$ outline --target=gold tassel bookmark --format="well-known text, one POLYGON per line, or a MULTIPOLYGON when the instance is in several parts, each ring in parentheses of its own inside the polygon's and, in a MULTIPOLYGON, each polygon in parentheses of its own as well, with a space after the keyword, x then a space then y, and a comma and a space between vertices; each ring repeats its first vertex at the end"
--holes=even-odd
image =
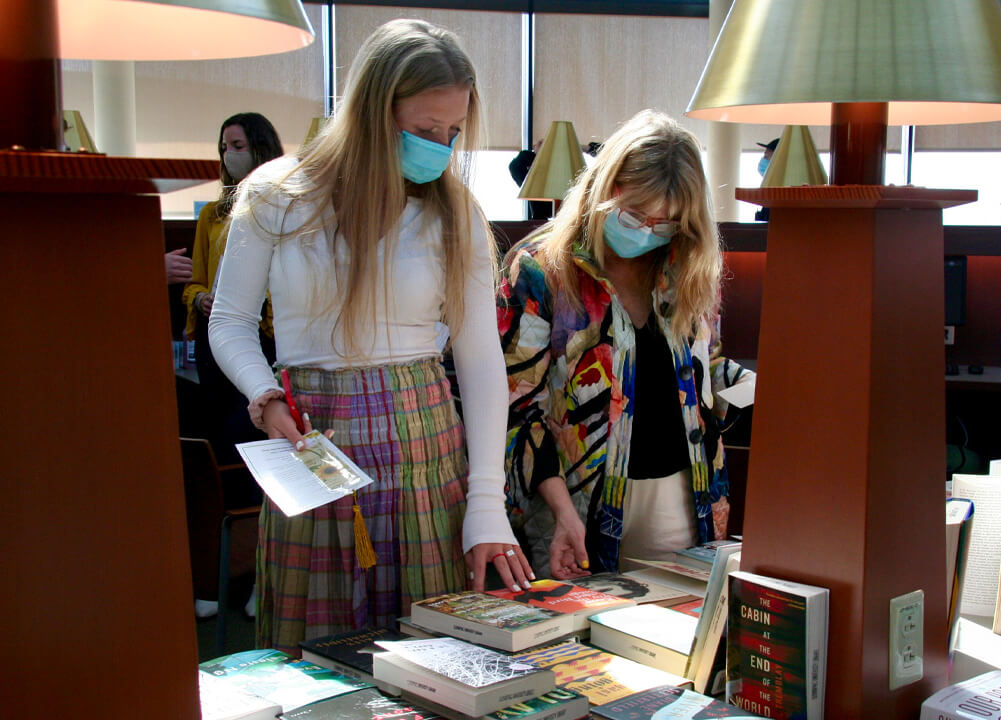
POLYGON ((354 515, 353 520, 356 555, 358 559, 360 567, 365 570, 377 564, 377 557, 364 521, 356 496, 353 494, 354 501, 353 506, 353 511, 354 515))

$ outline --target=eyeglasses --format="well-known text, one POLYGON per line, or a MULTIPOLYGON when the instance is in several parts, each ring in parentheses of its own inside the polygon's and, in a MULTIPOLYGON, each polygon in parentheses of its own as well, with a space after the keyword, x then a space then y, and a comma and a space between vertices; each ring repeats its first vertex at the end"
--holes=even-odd
POLYGON ((640 214, 624 209, 617 210, 619 223, 624 227, 631 229, 640 229, 646 227, 650 227, 651 233, 661 238, 670 239, 677 231, 680 225, 677 221, 652 221, 648 216, 640 214))

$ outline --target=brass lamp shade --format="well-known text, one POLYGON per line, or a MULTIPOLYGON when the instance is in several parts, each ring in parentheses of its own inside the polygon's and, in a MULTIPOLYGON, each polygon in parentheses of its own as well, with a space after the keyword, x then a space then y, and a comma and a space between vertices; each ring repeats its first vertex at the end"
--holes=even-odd
POLYGON ((306 146, 317 136, 324 126, 326 124, 327 118, 322 116, 311 118, 310 125, 302 142, 302 146, 306 146))
POLYGON ((577 174, 585 165, 582 151, 571 121, 554 121, 551 126, 541 147, 520 190, 518 197, 527 200, 562 200, 577 174))
POLYGON ((102 60, 186 60, 230 58, 272 54, 306 47, 314 40, 314 33, 300 0, 57 0, 60 57, 102 60))
POLYGON ((787 126, 782 133, 779 143, 775 150, 761 184, 762 187, 773 187, 811 185, 827 185, 828 179, 807 126, 787 126))
POLYGON ((702 119, 750 123, 815 125, 831 123, 832 103, 888 103, 887 125, 971 123, 1001 120, 1001 6, 994 0, 742 0, 735 0, 685 114, 702 119))

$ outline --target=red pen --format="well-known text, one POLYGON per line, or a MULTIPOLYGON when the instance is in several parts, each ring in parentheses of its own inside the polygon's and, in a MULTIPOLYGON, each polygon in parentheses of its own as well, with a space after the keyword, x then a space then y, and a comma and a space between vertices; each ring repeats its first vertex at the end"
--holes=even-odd
POLYGON ((290 378, 287 368, 281 368, 280 375, 285 396, 285 400, 288 406, 291 416, 295 423, 296 427, 300 433, 305 433, 305 428, 302 417, 293 397, 292 392, 290 378))

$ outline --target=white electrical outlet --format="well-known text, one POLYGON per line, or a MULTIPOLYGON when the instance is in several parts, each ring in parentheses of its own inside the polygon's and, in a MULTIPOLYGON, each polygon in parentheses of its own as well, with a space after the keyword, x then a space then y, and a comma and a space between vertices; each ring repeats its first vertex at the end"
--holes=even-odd
POLYGON ((889 689, 893 690, 917 681, 923 677, 923 627, 924 623, 923 590, 916 591, 890 599, 889 670, 889 689))
POLYGON ((944 345, 951 346, 955 344, 955 326, 951 325, 945 325, 944 328, 944 345))

